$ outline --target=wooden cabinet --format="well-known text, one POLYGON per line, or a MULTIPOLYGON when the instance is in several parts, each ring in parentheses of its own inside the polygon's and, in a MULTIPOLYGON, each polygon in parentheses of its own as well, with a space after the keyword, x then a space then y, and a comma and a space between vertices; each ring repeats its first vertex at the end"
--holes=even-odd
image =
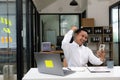
POLYGON ((106 56, 107 59, 113 59, 113 34, 112 27, 106 26, 98 26, 94 27, 82 27, 84 28, 88 31, 89 37, 88 36, 87 46, 92 49, 95 54, 96 52, 99 48, 100 43, 101 44, 105 44, 105 48, 106 56))

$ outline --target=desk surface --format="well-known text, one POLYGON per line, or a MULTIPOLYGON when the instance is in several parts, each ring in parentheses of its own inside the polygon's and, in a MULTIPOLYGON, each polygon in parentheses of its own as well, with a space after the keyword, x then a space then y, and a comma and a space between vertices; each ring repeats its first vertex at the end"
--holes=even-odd
POLYGON ((47 74, 43 74, 38 72, 37 68, 32 68, 26 73, 28 74, 25 74, 22 80, 120 80, 120 66, 116 66, 112 69, 109 69, 112 71, 108 73, 92 73, 85 67, 80 67, 70 68, 75 71, 77 71, 75 73, 64 76, 51 75, 47 74))

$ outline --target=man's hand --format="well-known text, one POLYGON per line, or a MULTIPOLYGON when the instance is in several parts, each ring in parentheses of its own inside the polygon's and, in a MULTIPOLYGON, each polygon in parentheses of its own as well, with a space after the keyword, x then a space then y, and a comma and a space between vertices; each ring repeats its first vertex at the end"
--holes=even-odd
POLYGON ((103 61, 104 63, 105 59, 105 51, 101 50, 100 52, 98 49, 96 56, 97 54, 97 58, 98 56, 102 62, 103 61))
POLYGON ((71 29, 71 30, 76 31, 78 28, 76 26, 72 26, 71 29))

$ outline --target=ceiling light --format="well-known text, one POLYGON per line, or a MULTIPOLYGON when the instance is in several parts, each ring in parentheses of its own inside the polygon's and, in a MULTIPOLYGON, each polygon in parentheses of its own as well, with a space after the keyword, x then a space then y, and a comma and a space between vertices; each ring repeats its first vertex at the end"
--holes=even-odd
POLYGON ((77 6, 79 4, 74 0, 72 0, 70 3, 71 6, 77 6))

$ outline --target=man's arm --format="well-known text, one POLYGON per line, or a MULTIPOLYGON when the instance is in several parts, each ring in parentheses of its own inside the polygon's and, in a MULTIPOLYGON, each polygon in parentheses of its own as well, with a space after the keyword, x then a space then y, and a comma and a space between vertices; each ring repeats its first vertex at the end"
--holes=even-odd
POLYGON ((105 51, 101 50, 100 52, 98 49, 96 56, 97 54, 97 58, 98 56, 103 63, 105 60, 105 51))
POLYGON ((89 59, 90 63, 92 63, 94 65, 100 65, 104 62, 103 61, 102 62, 100 58, 95 56, 91 49, 88 49, 89 53, 89 59))
POLYGON ((71 38, 72 40, 73 32, 78 29, 77 28, 76 26, 72 26, 71 30, 68 31, 65 35, 63 40, 62 41, 62 47, 63 49, 65 45, 70 43, 71 38))
POLYGON ((78 27, 73 26, 70 31, 69 31, 66 33, 62 42, 62 46, 61 46, 64 52, 65 58, 66 58, 66 62, 69 61, 69 56, 70 58, 69 53, 70 53, 69 46, 70 48, 69 44, 70 46, 70 41, 73 35, 73 33, 77 28, 78 27))

